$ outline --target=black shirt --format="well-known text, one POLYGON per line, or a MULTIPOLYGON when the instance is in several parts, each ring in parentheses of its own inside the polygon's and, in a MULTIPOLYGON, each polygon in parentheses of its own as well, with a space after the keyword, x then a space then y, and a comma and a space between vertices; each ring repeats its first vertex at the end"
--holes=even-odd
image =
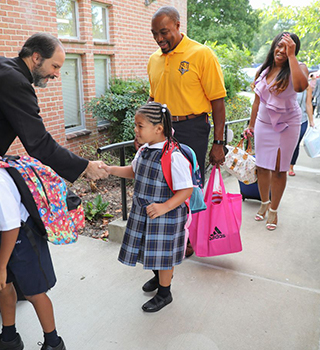
POLYGON ((0 155, 3 156, 17 136, 19 138, 29 155, 36 158, 56 171, 59 175, 72 182, 76 180, 85 169, 87 167, 88 161, 76 155, 60 145, 56 142, 45 128, 41 117, 36 94, 32 85, 33 79, 29 69, 23 60, 18 57, 14 58, 10 58, 0 57, 0 155))

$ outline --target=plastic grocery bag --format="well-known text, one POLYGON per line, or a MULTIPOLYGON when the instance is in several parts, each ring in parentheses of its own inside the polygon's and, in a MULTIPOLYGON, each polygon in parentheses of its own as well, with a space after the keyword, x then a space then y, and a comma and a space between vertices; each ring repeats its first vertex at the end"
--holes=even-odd
POLYGON ((304 145, 307 155, 311 157, 312 158, 319 157, 320 155, 320 130, 315 127, 310 127, 307 131, 304 137, 304 145))

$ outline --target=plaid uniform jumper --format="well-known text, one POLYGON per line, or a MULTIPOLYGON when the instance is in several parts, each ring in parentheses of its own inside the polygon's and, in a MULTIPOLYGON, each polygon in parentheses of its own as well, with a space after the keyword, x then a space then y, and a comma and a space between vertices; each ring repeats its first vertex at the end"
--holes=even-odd
POLYGON ((173 195, 165 180, 161 166, 161 149, 153 149, 145 148, 141 153, 137 160, 135 175, 135 183, 132 207, 128 221, 123 241, 118 258, 120 262, 130 266, 135 266, 137 262, 142 263, 145 269, 162 270, 168 270, 182 262, 184 254, 184 245, 185 231, 184 227, 187 220, 187 208, 185 203, 165 214, 154 219, 150 219, 146 212, 146 207, 152 203, 162 203, 170 199, 173 195))

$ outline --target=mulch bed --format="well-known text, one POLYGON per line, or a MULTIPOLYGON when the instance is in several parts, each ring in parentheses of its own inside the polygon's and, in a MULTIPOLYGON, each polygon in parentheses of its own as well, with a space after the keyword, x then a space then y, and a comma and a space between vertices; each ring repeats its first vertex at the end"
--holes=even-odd
MULTIPOLYGON (((104 202, 109 202, 105 212, 114 216, 111 218, 105 218, 101 216, 91 221, 86 220, 86 225, 81 234, 90 237, 106 241, 108 240, 108 226, 109 222, 122 217, 122 209, 121 196, 120 179, 112 176, 107 179, 95 181, 90 181, 83 179, 78 180, 73 184, 68 186, 72 189, 71 190, 81 197, 84 208, 87 201, 91 202, 100 194, 104 202)), ((128 180, 126 184, 127 192, 127 203, 128 213, 130 212, 133 192, 133 182, 128 180)))

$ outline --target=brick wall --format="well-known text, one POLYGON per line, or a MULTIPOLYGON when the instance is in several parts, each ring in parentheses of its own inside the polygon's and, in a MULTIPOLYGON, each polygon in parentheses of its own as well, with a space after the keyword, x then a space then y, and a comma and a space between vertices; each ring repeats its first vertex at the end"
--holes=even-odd
MULTIPOLYGON (((120 77, 146 77, 146 67, 148 58, 157 48, 150 31, 151 27, 151 17, 158 8, 165 5, 175 6, 181 14, 181 31, 186 32, 187 0, 158 0, 146 7, 145 0, 103 0, 94 2, 109 5, 110 27, 110 44, 103 44, 93 41, 92 35, 91 12, 91 0, 78 0, 79 16, 79 27, 80 35, 79 40, 61 39, 67 54, 81 54, 84 103, 90 101, 95 95, 94 54, 110 55, 111 59, 112 75, 120 77)), ((41 31, 50 33, 58 37, 55 0, 0 0, 0 56, 15 57, 27 38, 33 34, 41 31)), ((85 115, 86 123, 85 128, 90 134, 71 138, 65 131, 61 79, 48 82, 47 88, 43 89, 37 88, 36 90, 41 110, 41 115, 48 130, 59 143, 76 153, 79 153, 81 144, 103 145, 107 136, 107 130, 98 131, 96 120, 89 115, 85 115)), ((21 143, 16 140, 10 149, 11 153, 24 153, 21 143)))
POLYGON ((125 0, 118 0, 113 2, 114 6, 113 20, 115 21, 114 30, 114 40, 116 44, 115 53, 115 68, 117 76, 133 76, 137 75, 143 77, 147 77, 146 68, 146 64, 151 53, 155 51, 158 47, 154 41, 151 32, 151 19, 153 14, 159 7, 167 5, 174 6, 178 9, 181 16, 182 27, 182 31, 186 32, 187 1, 156 1, 147 6, 144 5, 144 0, 137 1, 125 0), (123 6, 128 10, 123 12, 123 6))

